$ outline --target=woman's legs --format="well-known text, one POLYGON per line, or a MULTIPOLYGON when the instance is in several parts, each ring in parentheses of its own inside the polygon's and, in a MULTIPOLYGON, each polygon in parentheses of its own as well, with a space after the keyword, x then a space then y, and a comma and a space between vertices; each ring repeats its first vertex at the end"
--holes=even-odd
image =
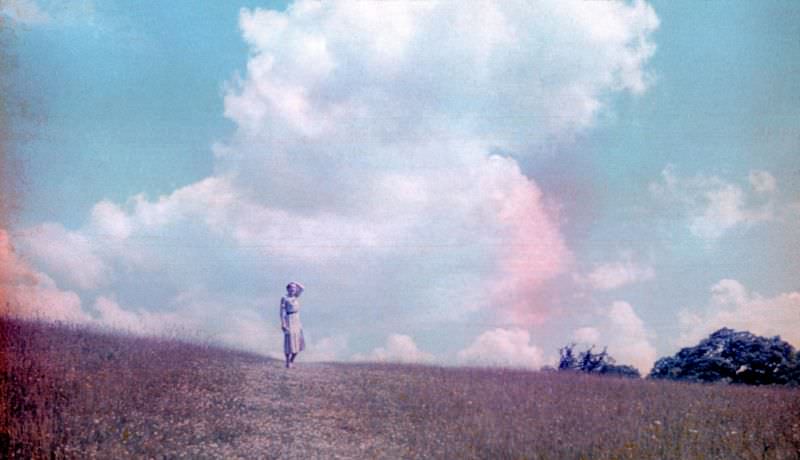
POLYGON ((286 367, 288 368, 292 367, 292 363, 293 363, 298 353, 287 353, 285 354, 286 358, 286 367))

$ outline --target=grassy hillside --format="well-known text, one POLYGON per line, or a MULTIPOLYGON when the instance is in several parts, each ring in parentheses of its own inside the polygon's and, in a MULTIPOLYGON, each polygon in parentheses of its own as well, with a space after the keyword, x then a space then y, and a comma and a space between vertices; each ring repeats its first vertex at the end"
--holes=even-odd
POLYGON ((800 390, 774 387, 739 387, 628 380, 574 374, 407 365, 303 363, 288 371, 279 362, 250 354, 163 339, 139 338, 5 319, 0 321, 0 370, 0 457, 79 457, 301 458, 800 458, 800 390))

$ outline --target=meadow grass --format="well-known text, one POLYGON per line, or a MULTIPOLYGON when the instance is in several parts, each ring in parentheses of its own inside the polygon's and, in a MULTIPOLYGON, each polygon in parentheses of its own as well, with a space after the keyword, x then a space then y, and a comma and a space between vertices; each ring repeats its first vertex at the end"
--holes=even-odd
POLYGON ((0 323, 0 346, 3 352, 0 383, 0 457, 23 458, 84 458, 91 455, 106 458, 133 456, 160 451, 177 445, 208 440, 222 441, 232 438, 240 427, 228 423, 220 415, 238 403, 236 394, 230 390, 241 382, 241 374, 234 362, 261 360, 258 356, 166 338, 139 337, 72 326, 2 319, 0 323))
POLYGON ((69 326, 6 319, 0 319, 0 458, 240 457, 245 458, 530 458, 655 459, 670 458, 769 459, 800 458, 800 390, 780 387, 749 387, 622 379, 566 372, 368 363, 298 363, 297 369, 282 369, 279 362, 248 353, 174 339, 146 338, 69 326), (315 443, 291 443, 304 437, 318 439, 315 443))

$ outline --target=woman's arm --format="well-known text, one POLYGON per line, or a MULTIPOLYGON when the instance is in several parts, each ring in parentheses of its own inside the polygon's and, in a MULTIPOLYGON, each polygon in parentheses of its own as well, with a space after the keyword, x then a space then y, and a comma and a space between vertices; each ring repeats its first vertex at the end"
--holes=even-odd
POLYGON ((280 312, 279 310, 282 331, 283 329, 285 332, 288 328, 288 326, 286 322, 286 313, 285 300, 282 296, 280 304, 280 312))

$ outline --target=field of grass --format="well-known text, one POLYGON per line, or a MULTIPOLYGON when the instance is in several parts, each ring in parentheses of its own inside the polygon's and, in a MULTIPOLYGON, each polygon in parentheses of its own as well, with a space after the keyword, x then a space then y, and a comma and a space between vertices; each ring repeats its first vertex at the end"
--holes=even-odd
POLYGON ((11 458, 522 458, 662 459, 677 458, 729 459, 800 458, 800 389, 728 386, 608 378, 570 373, 384 364, 302 363, 302 354, 295 369, 283 369, 280 362, 250 354, 167 339, 142 338, 0 318, 0 457, 11 458))

